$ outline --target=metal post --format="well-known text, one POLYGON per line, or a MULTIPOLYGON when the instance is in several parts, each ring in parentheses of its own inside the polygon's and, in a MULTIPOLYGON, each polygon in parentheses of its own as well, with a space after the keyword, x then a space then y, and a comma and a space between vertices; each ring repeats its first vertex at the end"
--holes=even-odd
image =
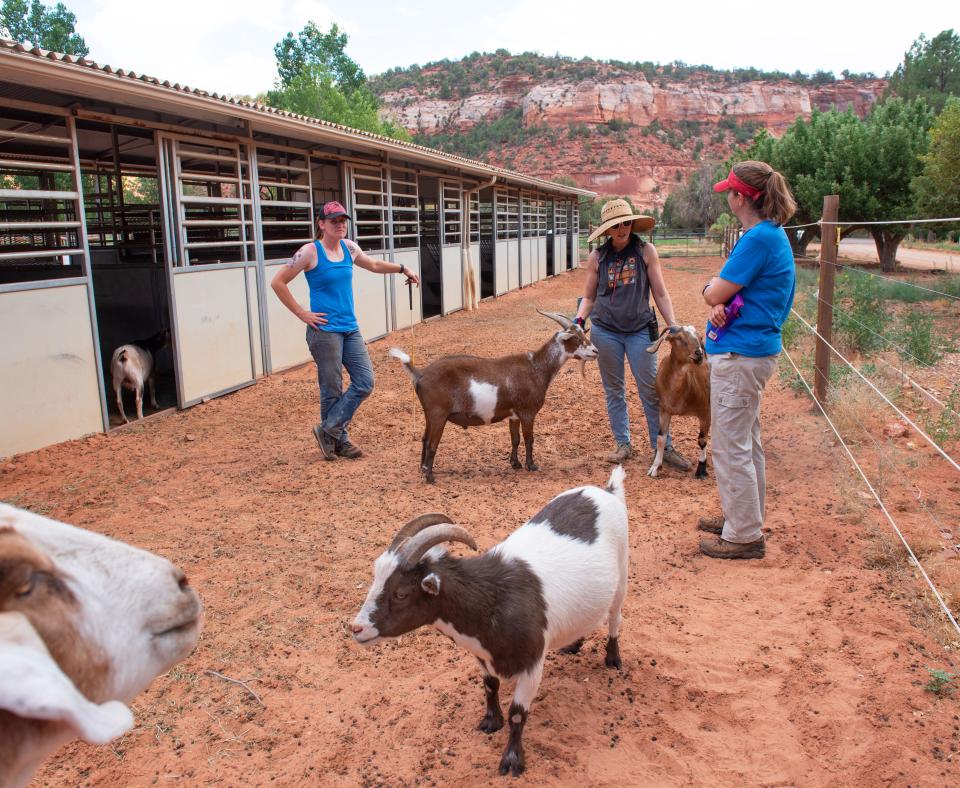
POLYGON ((837 254, 837 228, 839 201, 839 195, 828 195, 824 197, 821 230, 822 240, 821 244, 818 309, 817 314, 817 332, 815 358, 814 395, 822 407, 826 409, 831 360, 831 351, 827 343, 832 343, 832 329, 834 288, 837 254))

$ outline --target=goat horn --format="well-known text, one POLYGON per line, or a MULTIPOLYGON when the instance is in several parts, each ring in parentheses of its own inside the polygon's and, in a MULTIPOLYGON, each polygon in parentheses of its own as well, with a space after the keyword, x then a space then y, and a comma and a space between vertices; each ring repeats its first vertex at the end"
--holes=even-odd
POLYGON ((408 539, 398 550, 401 566, 408 568, 415 566, 429 549, 438 544, 449 541, 463 543, 475 550, 477 549, 475 541, 463 527, 450 523, 444 523, 427 527, 408 539))
POLYGON ((411 520, 398 531, 388 549, 392 552, 396 552, 402 543, 429 526, 445 523, 451 523, 453 518, 441 513, 428 513, 419 516, 411 520))
POLYGON ((671 328, 672 327, 668 326, 661 331, 659 336, 655 343, 647 348, 647 352, 652 353, 656 353, 661 345, 664 338, 668 332, 670 332, 671 328))
POLYGON ((563 315, 555 313, 543 311, 537 308, 538 313, 555 321, 559 324, 566 330, 569 330, 573 324, 571 320, 563 315))

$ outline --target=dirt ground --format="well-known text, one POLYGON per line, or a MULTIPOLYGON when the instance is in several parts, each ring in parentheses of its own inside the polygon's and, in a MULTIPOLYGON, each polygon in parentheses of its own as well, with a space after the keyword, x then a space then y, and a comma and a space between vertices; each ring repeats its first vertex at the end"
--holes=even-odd
MULTIPOLYGON (((34 785, 338 785, 493 784, 507 730, 488 736, 475 730, 485 707, 476 661, 435 631, 425 629, 369 651, 353 644, 347 625, 363 601, 374 560, 401 524, 424 511, 446 511, 487 549, 569 486, 605 483, 612 468, 601 459, 611 444, 597 368, 569 365, 557 376, 536 426, 537 473, 510 469, 507 425, 465 430, 448 426, 436 458, 437 485, 422 483, 417 468, 422 417, 409 381, 387 350, 400 345, 421 364, 447 353, 499 354, 536 348, 556 328, 533 308, 571 312, 583 282, 580 270, 371 344, 378 387, 359 412, 350 436, 366 453, 359 461, 324 462, 310 432, 319 408, 311 366, 276 375, 232 395, 125 430, 62 444, 0 463, 0 498, 164 554, 184 568, 206 604, 205 629, 194 655, 157 680, 133 703, 137 728, 109 746, 68 745, 48 761, 34 785), (249 689, 208 672, 244 681, 249 689)), ((866 567, 874 532, 888 528, 876 509, 856 510, 837 489, 846 464, 808 404, 775 377, 766 391, 762 421, 768 460, 768 553, 764 561, 723 562, 698 555, 696 518, 719 511, 714 482, 668 470, 657 480, 645 476, 648 453, 635 391, 631 397, 635 444, 643 448, 625 467, 631 535, 631 575, 621 639, 623 672, 604 669, 602 631, 576 656, 551 655, 524 735, 528 771, 516 785, 943 785, 958 779, 960 703, 925 692, 930 667, 955 671, 954 654, 914 624, 911 609, 883 571, 866 567)), ((667 278, 681 322, 703 324, 700 285, 720 260, 668 260, 667 278)), ((675 442, 687 457, 696 452, 696 422, 682 419, 674 425, 675 442)))

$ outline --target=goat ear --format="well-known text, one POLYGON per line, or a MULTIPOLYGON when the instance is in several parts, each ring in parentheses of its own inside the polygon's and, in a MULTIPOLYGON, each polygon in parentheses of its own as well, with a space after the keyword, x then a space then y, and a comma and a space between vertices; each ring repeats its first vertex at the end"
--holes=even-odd
POLYGON ((650 346, 645 349, 649 353, 656 353, 659 349, 659 348, 669 331, 670 333, 670 327, 665 327, 661 332, 657 340, 650 346))
POLYGON ((433 596, 439 595, 441 582, 439 575, 435 573, 431 572, 424 577, 421 581, 421 589, 426 593, 433 596))
POLYGON ((565 330, 558 332, 557 336, 560 340, 564 342, 576 335, 573 332, 568 330, 565 330))
POLYGON ((58 721, 66 725, 87 742, 93 744, 104 744, 130 730, 134 725, 133 715, 127 706, 116 700, 97 705, 88 700, 62 671, 27 618, 19 612, 0 613, 0 708, 22 718, 39 720, 58 721))

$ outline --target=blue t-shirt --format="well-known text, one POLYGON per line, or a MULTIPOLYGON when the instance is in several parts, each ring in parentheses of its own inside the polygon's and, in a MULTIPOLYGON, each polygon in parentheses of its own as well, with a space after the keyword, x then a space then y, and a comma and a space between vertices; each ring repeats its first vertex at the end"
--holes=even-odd
POLYGON ((355 315, 352 284, 353 261, 345 241, 340 241, 344 259, 330 262, 320 241, 314 241, 318 258, 316 267, 303 271, 309 286, 311 311, 326 313, 327 324, 321 324, 318 328, 323 331, 345 333, 360 330, 355 315))
MULTIPOLYGON (((789 315, 795 292, 795 262, 787 236, 780 226, 766 219, 743 234, 720 272, 718 277, 742 286, 740 293, 744 302, 739 314, 717 341, 706 338, 705 346, 708 354, 734 353, 751 357, 760 357, 778 354, 782 351, 781 328, 789 315)), ((713 327, 708 321, 707 332, 713 327)))

